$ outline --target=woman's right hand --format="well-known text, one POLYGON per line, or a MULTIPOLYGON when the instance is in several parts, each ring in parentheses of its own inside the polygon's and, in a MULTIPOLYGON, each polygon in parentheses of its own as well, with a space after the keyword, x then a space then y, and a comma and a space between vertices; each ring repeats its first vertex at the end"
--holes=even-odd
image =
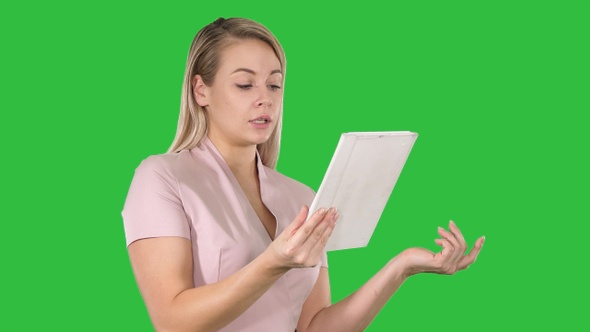
POLYGON ((339 216, 335 208, 326 209, 322 208, 317 211, 306 221, 309 209, 307 206, 303 206, 296 218, 272 243, 265 252, 272 257, 272 260, 276 268, 280 270, 288 270, 294 268, 314 267, 319 263, 325 247, 335 226, 335 222, 339 216))

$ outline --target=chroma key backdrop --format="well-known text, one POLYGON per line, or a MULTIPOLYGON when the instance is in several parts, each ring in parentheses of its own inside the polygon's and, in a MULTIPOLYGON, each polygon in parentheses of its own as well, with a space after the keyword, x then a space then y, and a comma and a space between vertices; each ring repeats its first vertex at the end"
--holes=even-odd
POLYGON ((549 1, 255 1, 8 1, 0 2, 0 331, 153 331, 129 264, 120 213, 135 169, 147 156, 166 152, 173 139, 178 118, 181 83, 189 46, 198 29, 220 17, 247 17, 263 23, 278 37, 287 54, 283 141, 277 169, 317 190, 342 132, 410 130, 420 134, 368 247, 328 253, 333 301, 349 295, 403 249, 418 246, 436 250, 437 226, 447 227, 450 218, 458 224, 470 245, 482 234, 487 238, 479 259, 469 269, 450 276, 425 274, 409 278, 369 327, 367 331, 590 331, 590 44, 590 2, 569 0, 549 1))

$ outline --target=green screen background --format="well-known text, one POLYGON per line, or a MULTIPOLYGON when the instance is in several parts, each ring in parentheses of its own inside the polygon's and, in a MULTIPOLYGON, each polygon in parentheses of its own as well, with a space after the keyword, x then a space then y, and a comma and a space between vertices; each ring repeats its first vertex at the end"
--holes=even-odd
POLYGON ((408 280, 369 327, 368 331, 412 330, 416 331, 533 330, 588 331, 590 325, 590 6, 588 1, 362 1, 343 2, 101 1, 3 1, 0 5, 0 133, 1 137, 0 276, 0 331, 148 331, 152 329, 129 265, 120 214, 135 167, 147 156, 165 152, 175 133, 186 53, 197 30, 219 17, 243 16, 259 21, 272 30, 284 46, 288 58, 283 143, 278 170, 317 189, 342 131, 412 130, 420 134, 368 248, 329 253, 332 300, 337 301, 353 291, 403 249, 417 245, 435 250, 436 228, 454 219, 471 245, 480 234, 488 238, 478 261, 469 269, 453 276, 419 275, 408 280))

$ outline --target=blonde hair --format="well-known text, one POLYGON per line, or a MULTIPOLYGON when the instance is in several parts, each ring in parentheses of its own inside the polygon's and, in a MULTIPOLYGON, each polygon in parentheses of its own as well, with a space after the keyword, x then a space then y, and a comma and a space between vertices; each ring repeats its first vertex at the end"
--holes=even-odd
MULTIPOLYGON (((286 65, 286 61, 284 51, 279 42, 269 30, 261 24, 251 20, 242 18, 219 18, 199 31, 192 42, 188 55, 182 90, 180 112, 176 136, 168 152, 173 153, 199 146, 208 131, 207 114, 204 108, 195 101, 193 93, 192 78, 196 75, 200 75, 206 85, 210 86, 220 65, 221 54, 228 46, 237 41, 247 39, 256 39, 267 43, 274 51, 279 61, 284 76, 286 65)), ((282 105, 279 118, 275 129, 266 142, 258 145, 257 149, 260 155, 262 163, 266 166, 274 169, 278 160, 282 122, 282 105)))

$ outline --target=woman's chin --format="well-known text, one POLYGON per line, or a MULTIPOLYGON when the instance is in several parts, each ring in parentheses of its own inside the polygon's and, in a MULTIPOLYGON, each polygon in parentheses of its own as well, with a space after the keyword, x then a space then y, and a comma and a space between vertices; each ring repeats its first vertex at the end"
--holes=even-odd
POLYGON ((269 139, 271 135, 271 133, 257 133, 251 137, 251 141, 256 145, 266 143, 269 139))
POLYGON ((253 141, 255 145, 263 144, 267 142, 269 140, 269 136, 267 136, 263 138, 258 138, 254 140, 253 141))

